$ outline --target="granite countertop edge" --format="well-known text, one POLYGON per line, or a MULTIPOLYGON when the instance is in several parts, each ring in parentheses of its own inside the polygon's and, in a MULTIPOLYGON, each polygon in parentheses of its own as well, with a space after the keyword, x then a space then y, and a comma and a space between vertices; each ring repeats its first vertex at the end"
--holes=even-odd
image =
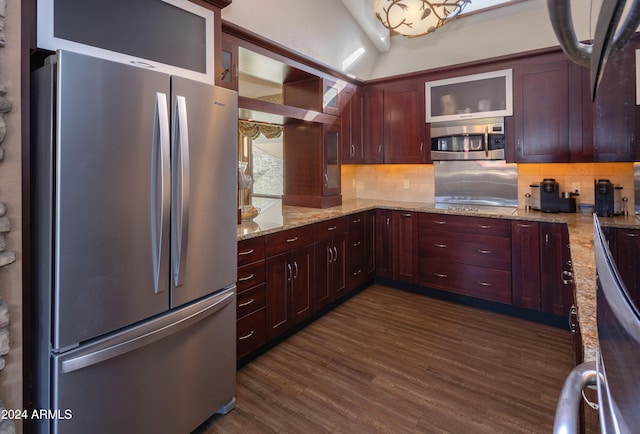
MULTIPOLYGON (((282 222, 272 223, 262 223, 248 222, 237 226, 238 241, 278 232, 326 220, 373 209, 385 209, 474 216, 505 219, 561 223, 567 223, 576 291, 577 315, 583 342, 584 361, 592 361, 596 359, 597 339, 596 308, 596 269, 593 251, 593 215, 584 213, 547 213, 517 209, 510 215, 474 212, 436 208, 433 203, 409 202, 367 199, 344 200, 342 205, 324 209, 283 206, 282 222)), ((602 226, 640 228, 640 221, 634 215, 626 217, 599 218, 602 226)))

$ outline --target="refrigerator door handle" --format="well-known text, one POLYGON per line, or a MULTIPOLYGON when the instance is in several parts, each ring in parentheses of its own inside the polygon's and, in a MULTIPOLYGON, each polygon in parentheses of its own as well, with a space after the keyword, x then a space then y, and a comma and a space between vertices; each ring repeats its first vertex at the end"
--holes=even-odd
POLYGON ((174 119, 174 152, 173 203, 175 207, 173 218, 174 225, 172 233, 173 272, 174 286, 177 287, 183 285, 187 250, 189 210, 189 182, 190 176, 189 143, 188 124, 186 102, 185 96, 176 96, 176 115, 174 119))
POLYGON ((62 373, 68 373, 88 367, 136 350, 172 335, 193 325, 218 312, 235 300, 235 286, 230 289, 222 292, 215 297, 207 301, 204 306, 199 306, 195 309, 187 309, 187 313, 179 319, 162 327, 151 329, 149 332, 143 333, 130 339, 95 351, 91 351, 63 361, 61 365, 62 373))
POLYGON ((170 165, 169 148, 169 118, 166 94, 158 92, 156 96, 154 115, 153 149, 152 153, 153 157, 151 191, 151 231, 153 267, 154 291, 157 294, 163 291, 164 286, 160 286, 160 278, 166 278, 161 273, 164 254, 164 245, 168 232, 165 222, 169 222, 169 210, 170 194, 167 182, 169 178, 170 165))

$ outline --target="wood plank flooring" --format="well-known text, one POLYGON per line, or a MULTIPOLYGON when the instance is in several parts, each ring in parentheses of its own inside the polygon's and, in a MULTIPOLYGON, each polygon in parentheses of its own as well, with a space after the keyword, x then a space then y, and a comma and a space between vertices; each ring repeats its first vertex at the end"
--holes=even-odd
POLYGON ((198 434, 232 433, 551 433, 556 403, 565 377, 573 367, 571 332, 374 284, 238 371, 237 380, 237 408, 225 416, 214 416, 197 430, 198 434))

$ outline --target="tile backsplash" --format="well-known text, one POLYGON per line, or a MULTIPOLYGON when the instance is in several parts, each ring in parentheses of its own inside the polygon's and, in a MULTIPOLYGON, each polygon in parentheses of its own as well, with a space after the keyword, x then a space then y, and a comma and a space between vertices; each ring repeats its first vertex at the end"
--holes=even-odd
MULTIPOLYGON (((434 166, 430 164, 384 165, 342 165, 342 189, 343 199, 361 198, 366 199, 393 200, 430 203, 434 201, 434 166)), ((531 183, 540 182, 545 178, 553 178, 559 183, 561 191, 573 191, 573 186, 579 184, 580 194, 577 203, 594 204, 594 179, 608 179, 613 183, 623 186, 622 195, 629 199, 629 209, 634 209, 634 192, 633 163, 545 163, 543 164, 518 164, 518 199, 519 207, 524 208, 525 200, 524 195, 529 192, 531 183)))

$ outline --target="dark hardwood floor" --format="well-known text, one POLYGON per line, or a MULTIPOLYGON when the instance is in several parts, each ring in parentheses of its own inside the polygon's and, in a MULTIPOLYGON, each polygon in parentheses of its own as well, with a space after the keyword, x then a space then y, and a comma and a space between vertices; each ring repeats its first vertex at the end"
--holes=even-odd
POLYGON ((502 315, 381 286, 373 285, 237 371, 237 408, 225 416, 214 416, 197 430, 197 434, 228 433, 503 433, 551 433, 558 395, 564 380, 573 367, 572 338, 570 332, 502 315))

